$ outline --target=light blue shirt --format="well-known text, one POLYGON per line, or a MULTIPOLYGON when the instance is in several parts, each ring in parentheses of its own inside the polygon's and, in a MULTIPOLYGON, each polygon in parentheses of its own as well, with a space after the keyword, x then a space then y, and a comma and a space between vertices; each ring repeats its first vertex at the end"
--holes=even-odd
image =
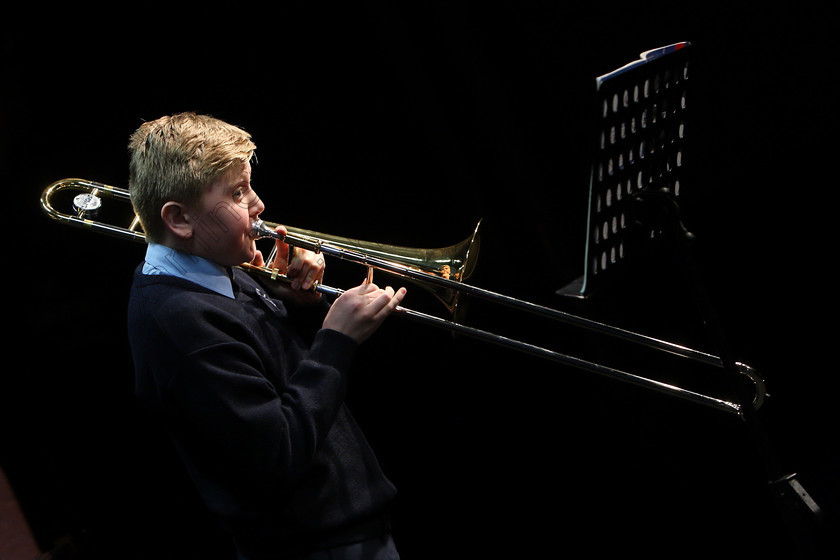
POLYGON ((148 243, 144 264, 142 272, 148 275, 164 274, 182 278, 225 296, 234 299, 231 281, 227 269, 211 261, 160 244, 148 243))

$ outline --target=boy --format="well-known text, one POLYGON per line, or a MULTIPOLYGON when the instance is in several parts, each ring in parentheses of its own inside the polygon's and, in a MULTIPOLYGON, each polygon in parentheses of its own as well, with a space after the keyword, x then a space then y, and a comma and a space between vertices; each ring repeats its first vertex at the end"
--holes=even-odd
POLYGON ((250 262, 261 266, 264 261, 252 238, 251 223, 265 208, 249 184, 254 146, 247 132, 212 117, 183 113, 144 123, 129 139, 131 201, 147 235, 146 261, 136 270, 129 302, 128 330, 135 367, 137 397, 163 421, 187 470, 208 507, 232 535, 239 559, 286 558, 399 558, 389 534, 386 512, 395 492, 343 402, 349 369, 356 347, 372 334, 403 298, 406 290, 381 289, 367 282, 344 293, 330 305, 310 287, 323 277, 324 262, 320 255, 298 249, 287 266, 288 246, 278 241, 275 266, 292 279, 290 287, 264 288, 235 265, 250 262))

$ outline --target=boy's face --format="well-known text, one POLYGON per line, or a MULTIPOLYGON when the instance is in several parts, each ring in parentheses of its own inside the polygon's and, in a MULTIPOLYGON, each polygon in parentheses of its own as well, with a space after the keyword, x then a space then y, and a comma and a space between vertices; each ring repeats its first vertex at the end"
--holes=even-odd
POLYGON ((194 213, 193 235, 190 241, 192 253, 213 261, 223 266, 233 266, 252 261, 256 253, 255 241, 251 236, 252 222, 264 209, 264 205, 250 186, 251 166, 248 162, 244 164, 236 164, 208 187, 194 213))

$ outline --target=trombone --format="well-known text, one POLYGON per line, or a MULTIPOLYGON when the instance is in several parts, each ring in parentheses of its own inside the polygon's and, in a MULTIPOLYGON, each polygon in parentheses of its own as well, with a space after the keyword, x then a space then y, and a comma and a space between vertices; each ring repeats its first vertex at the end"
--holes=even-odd
MULTIPOLYGON (((726 367, 720 357, 694 349, 477 287, 464 282, 473 272, 480 242, 477 225, 472 234, 460 243, 440 249, 418 249, 361 241, 290 227, 286 236, 273 231, 277 224, 256 220, 253 225, 253 238, 276 238, 290 245, 366 266, 370 275, 374 269, 397 275, 417 283, 430 290, 454 316, 458 310, 458 295, 464 294, 665 352, 718 368, 726 367)), ((752 402, 743 403, 708 395, 617 369, 466 325, 459 321, 446 319, 400 306, 394 312, 427 325, 549 360, 741 416, 745 413, 745 405, 757 410, 763 404, 766 394, 764 382, 754 369, 740 362, 735 364, 737 371, 748 378, 754 389, 752 402)), ((40 201, 41 208, 50 217, 64 224, 139 242, 145 242, 145 236, 136 214, 128 228, 93 219, 101 208, 103 197, 130 203, 129 190, 83 179, 69 178, 54 182, 43 191, 40 201), (73 198, 72 213, 57 211, 53 204, 53 196, 64 190, 81 192, 73 198)), ((257 267, 246 263, 240 266, 249 273, 272 280, 285 281, 275 268, 257 267)), ((343 293, 341 289, 319 284, 313 290, 337 297, 343 293)))

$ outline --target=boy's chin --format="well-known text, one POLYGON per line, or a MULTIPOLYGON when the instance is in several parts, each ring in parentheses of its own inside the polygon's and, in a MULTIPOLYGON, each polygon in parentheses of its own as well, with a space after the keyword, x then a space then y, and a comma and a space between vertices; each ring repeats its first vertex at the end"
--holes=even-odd
POLYGON ((254 241, 251 241, 245 253, 248 258, 245 262, 251 263, 258 255, 261 255, 261 252, 257 249, 254 241))

